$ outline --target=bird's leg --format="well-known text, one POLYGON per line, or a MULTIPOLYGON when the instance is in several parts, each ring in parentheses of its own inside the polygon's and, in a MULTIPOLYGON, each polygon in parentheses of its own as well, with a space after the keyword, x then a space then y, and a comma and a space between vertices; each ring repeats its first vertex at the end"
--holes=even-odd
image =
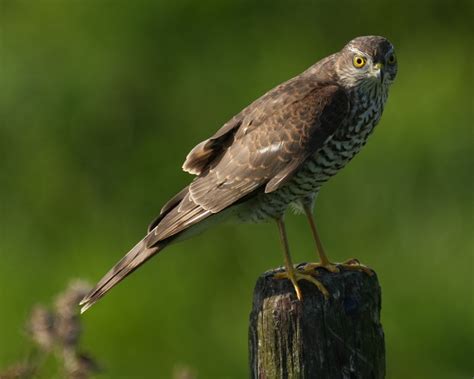
POLYGON ((283 246, 284 252, 285 262, 285 266, 286 270, 284 272, 276 273, 273 278, 280 279, 289 279, 292 283, 296 293, 298 300, 302 301, 302 293, 298 283, 299 280, 306 280, 312 283, 317 286, 320 291, 326 298, 330 295, 322 283, 314 278, 311 274, 305 272, 301 272, 295 269, 293 265, 289 250, 289 245, 285 226, 284 222, 283 217, 279 217, 281 218, 276 219, 279 231, 281 242, 283 246))
POLYGON ((313 216, 311 207, 308 205, 304 205, 304 211, 307 217, 312 233, 316 245, 318 256, 319 254, 320 261, 319 265, 322 267, 326 267, 330 271, 337 272, 338 270, 329 260, 326 254, 319 236, 313 216))
POLYGON ((308 272, 313 271, 317 268, 321 268, 325 269, 330 272, 336 273, 340 271, 339 268, 343 268, 347 270, 363 271, 370 275, 373 274, 372 270, 364 265, 360 264, 360 262, 356 259, 352 259, 345 261, 341 263, 334 263, 330 262, 325 252, 318 232, 316 226, 312 212, 312 208, 308 205, 304 205, 303 207, 309 223, 311 228, 312 234, 315 241, 317 250, 321 262, 315 263, 310 263, 306 265, 303 269, 304 272, 308 272))

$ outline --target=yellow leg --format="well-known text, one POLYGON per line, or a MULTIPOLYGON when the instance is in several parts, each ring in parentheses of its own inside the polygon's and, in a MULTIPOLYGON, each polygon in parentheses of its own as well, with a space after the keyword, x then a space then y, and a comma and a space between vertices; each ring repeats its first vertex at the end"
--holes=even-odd
POLYGON ((325 252, 318 232, 316 226, 313 216, 311 207, 307 205, 304 205, 304 210, 311 228, 312 234, 316 244, 317 250, 320 260, 320 262, 316 263, 311 263, 306 265, 303 270, 305 273, 313 271, 317 268, 323 268, 330 272, 336 273, 340 271, 340 267, 341 268, 348 270, 362 271, 370 275, 374 275, 373 274, 372 270, 366 266, 361 264, 357 259, 351 259, 347 261, 340 263, 335 264, 330 262, 325 252))
POLYGON ((306 280, 312 283, 318 287, 318 288, 326 298, 330 295, 322 283, 314 278, 311 274, 305 272, 301 272, 294 269, 289 250, 289 245, 285 226, 284 222, 283 217, 276 219, 278 227, 281 241, 284 249, 285 265, 286 271, 279 273, 275 274, 273 278, 280 279, 289 279, 292 283, 296 293, 298 300, 302 301, 302 293, 298 283, 299 280, 306 280))
POLYGON ((316 226, 312 213, 312 209, 307 205, 304 205, 304 210, 311 228, 312 233, 314 240, 316 244, 317 251, 320 258, 320 263, 321 267, 330 266, 331 264, 325 252, 318 232, 316 226))

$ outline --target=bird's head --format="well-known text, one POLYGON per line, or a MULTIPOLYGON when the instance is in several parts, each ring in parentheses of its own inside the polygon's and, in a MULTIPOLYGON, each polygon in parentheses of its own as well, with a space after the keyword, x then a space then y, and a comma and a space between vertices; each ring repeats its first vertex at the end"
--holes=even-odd
POLYGON ((379 86, 388 87, 395 79, 397 72, 397 60, 395 54, 393 45, 386 38, 378 36, 365 36, 358 37, 350 41, 336 56, 335 68, 340 82, 346 87, 366 86, 368 87, 379 86))

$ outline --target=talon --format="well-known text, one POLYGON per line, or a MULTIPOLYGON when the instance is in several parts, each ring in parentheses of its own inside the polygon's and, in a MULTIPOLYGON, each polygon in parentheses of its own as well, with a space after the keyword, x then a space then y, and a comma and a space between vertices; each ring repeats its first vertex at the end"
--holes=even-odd
POLYGON ((298 281, 303 280, 309 281, 316 286, 326 299, 329 298, 329 293, 326 288, 321 282, 316 279, 311 275, 303 272, 295 271, 292 275, 285 271, 274 274, 274 279, 289 279, 292 283, 296 293, 297 298, 301 301, 303 298, 301 290, 298 284, 298 281))
POLYGON ((347 260, 343 262, 342 263, 342 264, 353 265, 361 265, 360 261, 359 260, 355 258, 352 258, 347 260))
POLYGON ((329 263, 325 264, 321 263, 317 262, 319 263, 309 263, 304 266, 303 271, 304 272, 316 272, 316 269, 319 268, 325 269, 327 271, 333 273, 339 273, 340 271, 337 264, 329 263))
POLYGON ((366 266, 362 264, 361 264, 359 260, 353 258, 337 265, 339 266, 346 270, 359 271, 363 272, 370 276, 374 275, 374 274, 373 270, 366 266))
POLYGON ((281 279, 289 279, 289 277, 286 271, 281 271, 283 272, 280 272, 273 274, 273 278, 276 279, 280 280, 281 279))
POLYGON ((304 266, 302 272, 305 273, 311 273, 317 272, 316 269, 320 268, 332 273, 338 273, 342 270, 362 271, 371 276, 375 273, 368 267, 360 263, 360 261, 354 258, 350 259, 341 263, 331 263, 331 262, 324 264, 319 262, 315 263, 309 263, 304 266))
POLYGON ((304 300, 303 299, 302 293, 300 288, 297 282, 292 280, 292 283, 296 293, 297 299, 300 301, 304 300))
POLYGON ((311 275, 307 274, 300 274, 298 273, 299 278, 296 279, 299 280, 306 280, 312 283, 316 286, 326 299, 330 298, 329 297, 329 293, 326 288, 321 282, 316 279, 311 275))

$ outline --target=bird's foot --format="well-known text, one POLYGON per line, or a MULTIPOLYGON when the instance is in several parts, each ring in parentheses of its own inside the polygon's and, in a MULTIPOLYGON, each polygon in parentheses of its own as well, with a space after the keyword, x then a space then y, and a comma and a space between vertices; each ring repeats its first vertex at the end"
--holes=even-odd
POLYGON ((326 270, 332 273, 337 273, 341 271, 341 269, 345 270, 356 271, 364 272, 370 276, 372 276, 374 273, 370 268, 360 263, 358 259, 353 258, 346 261, 339 263, 330 263, 332 262, 323 263, 319 262, 315 263, 309 263, 302 267, 302 272, 308 274, 315 271, 316 269, 321 268, 326 270))
POLYGON ((278 279, 289 279, 292 283, 296 293, 298 300, 302 300, 303 298, 301 290, 298 284, 298 281, 303 280, 309 281, 316 286, 326 299, 329 297, 329 293, 323 284, 314 277, 315 272, 309 273, 303 272, 296 270, 291 272, 285 271, 274 274, 273 278, 278 279))

